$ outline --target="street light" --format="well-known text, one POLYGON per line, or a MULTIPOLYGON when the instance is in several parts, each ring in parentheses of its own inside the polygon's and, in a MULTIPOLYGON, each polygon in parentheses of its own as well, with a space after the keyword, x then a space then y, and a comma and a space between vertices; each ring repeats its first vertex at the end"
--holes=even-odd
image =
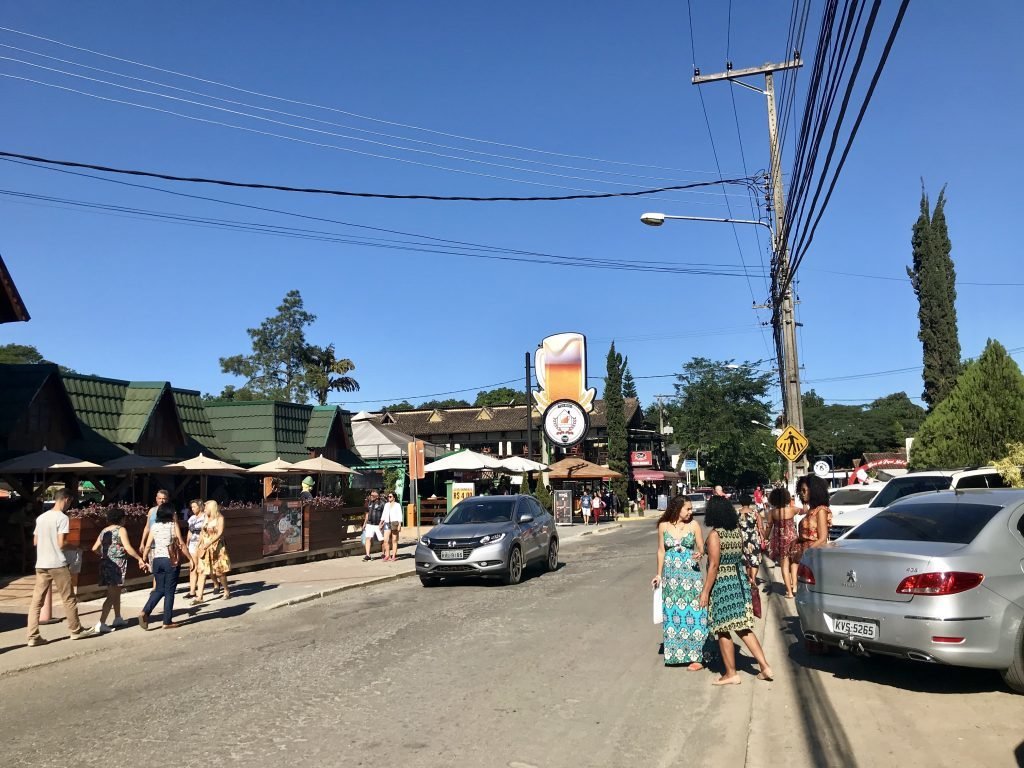
POLYGON ((751 420, 751 423, 760 426, 764 427, 770 430, 774 429, 774 428, 757 420, 751 420))
POLYGON ((648 212, 641 215, 641 222, 647 225, 656 227, 663 225, 666 220, 674 220, 697 221, 738 224, 750 224, 763 226, 771 232, 771 226, 766 222, 758 220, 753 220, 726 218, 679 215, 669 215, 658 212, 648 212))

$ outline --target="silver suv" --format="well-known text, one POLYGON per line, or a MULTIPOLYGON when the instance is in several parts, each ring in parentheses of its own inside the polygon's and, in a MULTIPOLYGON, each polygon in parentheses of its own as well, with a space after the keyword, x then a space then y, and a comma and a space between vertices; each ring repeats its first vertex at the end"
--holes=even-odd
POLYGON ((833 523, 830 529, 830 539, 835 540, 897 500, 908 495, 952 489, 1006 488, 1006 484, 997 470, 993 467, 967 469, 918 471, 890 479, 867 506, 850 508, 833 514, 833 523))
POLYGON ((555 570, 558 565, 559 540, 553 518, 534 497, 526 495, 472 497, 459 502, 444 519, 420 539, 415 552, 416 570, 423 586, 434 587, 445 577, 498 577, 506 584, 520 583, 525 568, 535 563, 547 570, 555 570))

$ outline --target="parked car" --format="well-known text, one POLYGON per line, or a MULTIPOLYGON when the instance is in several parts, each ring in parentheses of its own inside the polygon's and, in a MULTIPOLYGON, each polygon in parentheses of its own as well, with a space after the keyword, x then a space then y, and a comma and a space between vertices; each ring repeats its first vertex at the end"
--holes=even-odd
POLYGON ((1024 579, 1020 570, 1024 552, 1024 491, 1013 489, 947 491, 909 497, 892 504, 828 547, 809 549, 799 564, 796 604, 805 640, 843 648, 861 655, 888 655, 917 661, 999 670, 1012 690, 1024 694, 1024 579))
POLYGON ((882 485, 866 506, 856 506, 837 510, 833 507, 833 521, 829 537, 834 540, 839 538, 895 501, 908 495, 952 489, 1003 488, 1007 485, 995 467, 969 469, 917 471, 890 480, 882 485))
POLYGON ((690 493, 685 496, 691 503, 694 515, 704 515, 707 501, 707 497, 702 493, 690 493))
POLYGON ((415 552, 416 570, 423 585, 429 587, 436 586, 443 577, 498 577, 506 584, 520 583, 525 568, 538 563, 546 570, 556 570, 558 563, 559 539, 553 518, 533 496, 524 495, 470 497, 457 504, 442 521, 420 539, 415 552))

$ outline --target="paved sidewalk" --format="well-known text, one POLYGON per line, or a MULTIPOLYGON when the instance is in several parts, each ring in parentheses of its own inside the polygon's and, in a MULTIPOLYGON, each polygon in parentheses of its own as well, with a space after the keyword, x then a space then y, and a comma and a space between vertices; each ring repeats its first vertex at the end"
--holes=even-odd
MULTIPOLYGON (((186 595, 187 583, 180 583, 175 599, 174 614, 175 621, 188 623, 179 629, 165 631, 186 638, 193 625, 217 619, 227 619, 254 611, 266 611, 316 599, 350 589, 415 575, 414 548, 415 536, 400 544, 399 559, 394 562, 382 562, 379 553, 368 563, 359 555, 268 568, 232 575, 230 579, 231 598, 227 601, 208 594, 204 606, 192 608, 186 595)), ((46 646, 26 648, 26 617, 24 611, 0 614, 0 676, 141 640, 143 636, 136 619, 151 592, 146 588, 122 594, 122 613, 129 626, 104 635, 73 641, 69 638, 64 620, 40 627, 42 636, 50 641, 46 646)), ((563 547, 594 533, 605 534, 621 528, 620 523, 605 523, 599 530, 578 525, 558 528, 563 547)), ((103 600, 92 600, 79 603, 79 613, 83 626, 92 627, 98 622, 103 600)), ((160 627, 160 607, 151 617, 151 631, 165 632, 160 627)), ((54 616, 63 617, 59 599, 54 604, 54 616)))

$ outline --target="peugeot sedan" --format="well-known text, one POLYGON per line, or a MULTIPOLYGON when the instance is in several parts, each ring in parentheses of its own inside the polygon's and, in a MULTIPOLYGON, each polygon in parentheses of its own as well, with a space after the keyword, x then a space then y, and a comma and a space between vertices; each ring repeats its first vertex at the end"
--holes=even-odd
POLYGON ((436 525, 418 543, 415 554, 416 570, 423 586, 436 586, 443 577, 498 577, 506 584, 516 584, 521 581, 524 569, 537 563, 547 570, 556 570, 558 563, 559 540, 553 517, 533 496, 525 495, 471 497, 457 504, 440 524, 436 525))
POLYGON ((860 655, 888 655, 923 662, 1000 670, 1011 689, 1024 694, 1024 490, 949 490, 911 496, 892 504, 829 546, 807 550, 799 564, 796 603, 805 639, 846 649, 860 655))

